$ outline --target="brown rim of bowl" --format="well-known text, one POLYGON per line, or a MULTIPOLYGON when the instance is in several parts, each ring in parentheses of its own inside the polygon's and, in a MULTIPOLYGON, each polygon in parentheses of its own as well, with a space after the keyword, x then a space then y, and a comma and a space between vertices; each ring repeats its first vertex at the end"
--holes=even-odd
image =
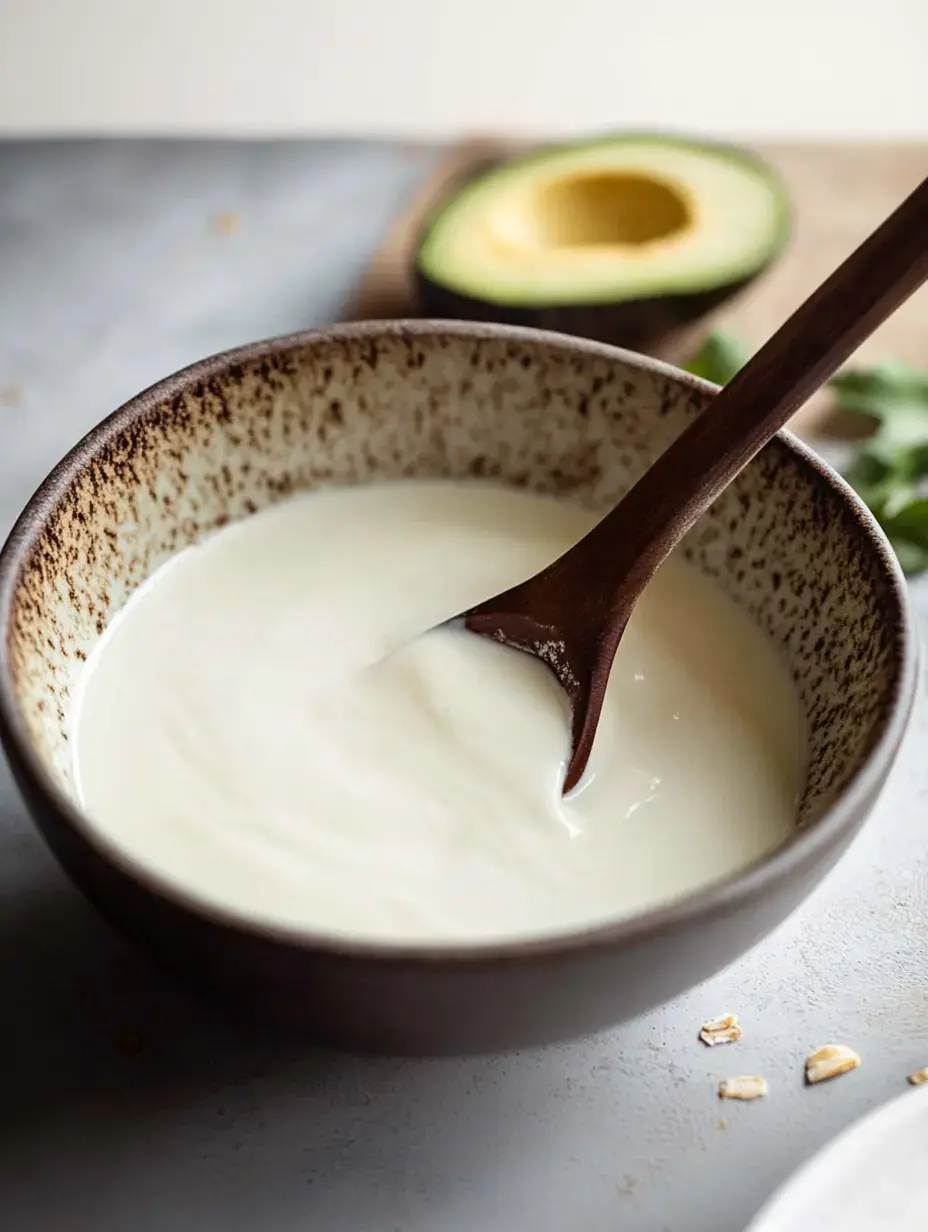
MULTIPOLYGON (((878 792, 900 746, 912 710, 918 676, 918 644, 905 579, 889 542, 863 502, 837 472, 786 430, 778 438, 797 457, 816 482, 827 484, 849 507, 859 533, 882 565, 898 616, 894 653, 901 666, 882 733, 860 768, 821 819, 742 871, 662 906, 620 920, 540 937, 458 945, 444 943, 420 945, 355 939, 247 918, 202 900, 171 879, 159 876, 99 832, 55 781, 35 751, 14 694, 7 636, 0 637, 0 734, 68 824, 105 859, 148 892, 212 923, 247 935, 330 956, 428 965, 505 963, 526 958, 551 958, 639 942, 696 919, 723 916, 745 905, 767 882, 780 882, 828 848, 844 831, 854 832, 866 814, 868 800, 878 792)), ((318 341, 390 336, 456 336, 475 341, 500 340, 547 344, 572 353, 620 361, 667 378, 701 393, 714 393, 718 387, 663 362, 616 347, 578 337, 520 326, 417 319, 368 321, 294 333, 240 346, 194 363, 144 390, 99 423, 58 463, 29 500, 0 552, 0 635, 5 633, 21 568, 46 519, 89 458, 118 432, 179 392, 226 371, 230 366, 309 346, 318 341)))

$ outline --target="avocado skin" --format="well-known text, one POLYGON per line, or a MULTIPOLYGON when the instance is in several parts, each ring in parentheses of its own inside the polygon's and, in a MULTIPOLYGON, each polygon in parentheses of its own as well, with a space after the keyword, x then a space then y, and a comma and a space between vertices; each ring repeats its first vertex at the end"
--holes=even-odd
POLYGON ((640 350, 656 339, 704 315, 747 287, 770 266, 780 253, 776 253, 746 279, 702 292, 603 303, 538 306, 527 307, 501 304, 460 294, 435 283, 417 267, 414 271, 416 295, 419 315, 427 318, 468 320, 526 326, 589 338, 593 340, 640 350))
MULTIPOLYGON (((577 301, 567 305, 525 306, 504 304, 458 293, 432 280, 419 266, 419 254, 427 235, 447 204, 469 184, 512 160, 499 157, 483 159, 452 182, 422 224, 414 249, 413 274, 416 304, 420 317, 518 325, 553 331, 643 351, 667 334, 699 319, 751 285, 777 262, 792 235, 792 210, 785 187, 780 183, 782 217, 780 229, 766 260, 743 279, 702 291, 584 304, 577 301)), ((657 141, 669 145, 677 144, 711 153, 723 152, 755 165, 775 182, 780 178, 767 161, 742 146, 644 130, 613 134, 590 141, 547 144, 515 159, 525 165, 582 145, 592 145, 606 141, 657 141)))

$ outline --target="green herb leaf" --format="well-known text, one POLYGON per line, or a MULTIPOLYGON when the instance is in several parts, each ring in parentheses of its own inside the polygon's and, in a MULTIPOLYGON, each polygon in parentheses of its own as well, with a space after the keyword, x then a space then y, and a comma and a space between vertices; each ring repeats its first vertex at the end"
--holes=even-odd
MULTIPOLYGON (((828 382, 838 410, 864 416, 873 422, 874 432, 856 447, 845 475, 884 529, 907 575, 928 571, 928 372, 897 360, 867 367, 846 369, 828 382)), ((689 371, 723 386, 749 359, 749 349, 731 333, 717 331, 709 334, 697 354, 685 366, 689 371)))
POLYGON ((740 339, 728 332, 722 330, 709 332, 698 352, 684 365, 685 369, 695 375, 719 385, 726 385, 745 364, 750 357, 750 350, 740 339))
POLYGON ((867 369, 851 370, 838 374, 829 384, 835 395, 837 409, 863 415, 876 421, 876 432, 860 447, 865 454, 882 461, 891 469, 898 469, 915 477, 922 475, 928 467, 928 373, 901 362, 889 362, 867 369))
POLYGON ((838 410, 864 415, 876 424, 875 432, 860 444, 845 476, 883 527, 906 574, 913 575, 928 570, 928 373, 901 362, 889 362, 866 369, 849 369, 831 380, 838 410))
POLYGON ((844 370, 830 380, 829 385, 835 392, 839 406, 844 409, 861 413, 879 419, 884 419, 901 405, 917 404, 924 406, 928 401, 928 373, 901 361, 888 361, 868 368, 844 370))
POLYGON ((910 575, 925 571, 928 567, 928 498, 921 496, 909 500, 883 518, 882 524, 905 572, 910 575))

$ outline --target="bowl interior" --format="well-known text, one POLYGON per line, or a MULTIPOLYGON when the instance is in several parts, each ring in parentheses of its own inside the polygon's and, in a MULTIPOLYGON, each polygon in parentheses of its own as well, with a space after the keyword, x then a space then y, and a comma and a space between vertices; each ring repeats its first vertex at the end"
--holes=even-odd
MULTIPOLYGON (((68 724, 70 700, 84 661, 114 612, 165 559, 185 545, 298 489, 399 477, 477 477, 570 497, 599 512, 611 506, 708 400, 699 383, 598 345, 522 331, 420 324, 352 328, 266 344, 198 365, 144 394, 96 430, 55 472, 17 530, 8 562, 0 617, 9 616, 2 665, 32 743, 61 787, 72 792, 68 724)), ((798 814, 801 824, 819 819, 885 731, 902 670, 901 619, 891 564, 856 508, 814 460, 783 438, 771 443, 689 534, 683 551, 743 606, 782 650, 797 684, 810 729, 810 767, 798 814)))

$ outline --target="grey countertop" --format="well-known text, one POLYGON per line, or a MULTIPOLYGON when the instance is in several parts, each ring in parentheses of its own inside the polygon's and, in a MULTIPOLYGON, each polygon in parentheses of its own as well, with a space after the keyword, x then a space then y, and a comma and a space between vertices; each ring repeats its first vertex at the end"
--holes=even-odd
MULTIPOLYGON (((491 1058, 420 1061, 360 1059, 320 1051, 292 1037, 230 1023, 169 984, 86 907, 47 854, 0 763, 0 1225, 14 1232, 584 1232, 740 1232, 775 1186, 840 1128, 905 1089, 905 1074, 928 1063, 928 727, 923 696, 907 743, 877 813, 835 873, 777 934, 719 977, 639 1021, 569 1046, 491 1058), (864 1056, 862 1069, 820 1089, 802 1087, 802 1058, 825 1041, 851 1043, 864 1056), (720 1104, 714 1091, 719 1077, 748 1071, 768 1076, 771 1096, 753 1105, 720 1104), (707 1050, 695 1038, 702 1019, 728 1010, 740 1013, 746 1036, 736 1047, 707 1050)), ((338 318, 345 313, 352 285, 392 213, 424 172, 433 153, 377 143, 153 143, 0 143, 0 536, 48 468, 92 424, 140 388, 195 358, 236 343, 338 318)), ((928 591, 915 592, 925 627, 928 591)))

